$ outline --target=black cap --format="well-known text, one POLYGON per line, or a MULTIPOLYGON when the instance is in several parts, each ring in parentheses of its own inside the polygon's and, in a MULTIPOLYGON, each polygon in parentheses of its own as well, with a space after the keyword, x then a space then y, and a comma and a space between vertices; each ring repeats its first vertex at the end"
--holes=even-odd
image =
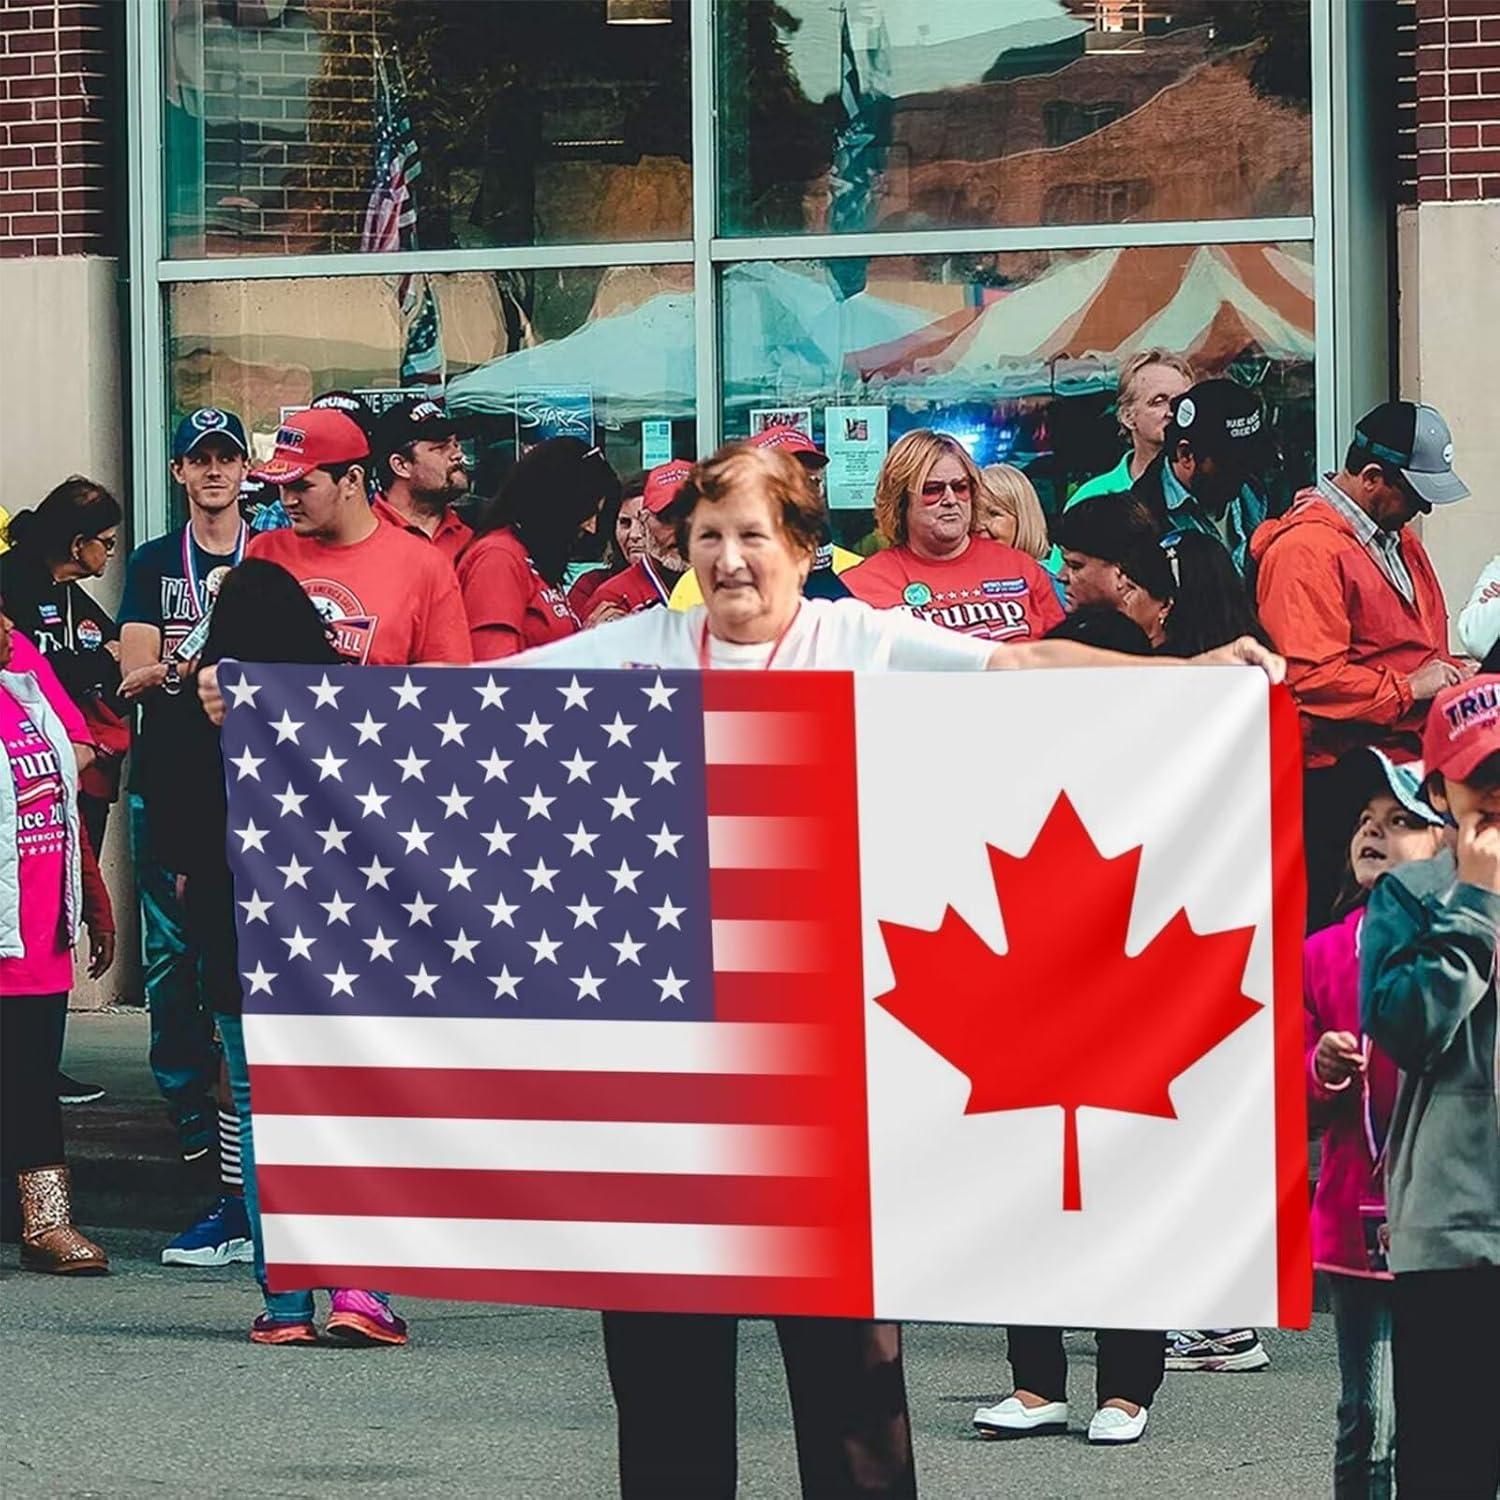
POLYGON ((352 391, 334 389, 315 396, 309 404, 309 409, 333 409, 343 412, 358 425, 373 445, 376 423, 374 410, 365 399, 352 391))
POLYGON ((1261 403, 1255 393, 1227 378, 1201 381, 1175 400, 1172 407, 1172 419, 1165 436, 1165 452, 1174 453, 1178 441, 1186 438, 1197 455, 1229 460, 1248 470, 1261 465, 1267 452, 1266 423, 1261 403))
POLYGON ((380 460, 416 441, 442 442, 463 430, 461 421, 449 414, 441 400, 429 397, 406 398, 388 408, 379 417, 373 441, 373 455, 380 460))
POLYGON ((1150 640, 1140 626, 1119 611, 1106 606, 1089 606, 1073 612, 1046 633, 1048 639, 1072 640, 1102 649, 1130 655, 1152 655, 1150 640))
POLYGON ((1079 502, 1065 511, 1054 525, 1056 543, 1064 549, 1122 566, 1145 545, 1157 547, 1157 529, 1149 511, 1128 492, 1095 496, 1079 502))
POLYGON ((1354 445, 1382 461, 1398 467, 1417 494, 1431 505, 1451 503, 1469 496, 1470 490, 1452 469, 1454 447, 1451 432, 1444 418, 1434 407, 1403 401, 1384 402, 1361 418, 1354 432, 1354 445))

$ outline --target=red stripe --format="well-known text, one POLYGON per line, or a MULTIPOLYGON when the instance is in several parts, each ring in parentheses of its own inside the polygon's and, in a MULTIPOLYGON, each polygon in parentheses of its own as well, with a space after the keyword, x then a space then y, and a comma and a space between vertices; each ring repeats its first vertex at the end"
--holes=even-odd
POLYGON ((715 918, 747 920, 806 919, 821 912, 824 878, 821 870, 759 870, 711 869, 710 874, 711 909, 715 918))
POLYGON ((809 712, 831 720, 846 702, 852 730, 852 673, 778 671, 773 674, 738 671, 713 671, 702 675, 704 709, 711 712, 765 711, 782 712, 809 712))
POLYGON ((811 974, 768 975, 715 973, 715 1016, 722 1021, 799 1022, 837 1020, 836 1009, 843 984, 839 975, 811 974))
POLYGON ((251 1073, 256 1114, 485 1119, 805 1124, 829 1122, 832 1114, 822 1080, 796 1075, 720 1075, 370 1067, 256 1066, 251 1073))
POLYGON ((1298 713, 1288 689, 1281 685, 1269 691, 1274 1005, 1275 1099, 1277 1189, 1278 1322, 1281 1327, 1308 1328, 1313 1310, 1309 1211, 1306 1102, 1304 1076, 1304 1009, 1302 987, 1302 954, 1306 901, 1302 819, 1302 747, 1298 713))
POLYGON ((706 766, 707 808, 710 815, 767 816, 819 816, 826 808, 827 790, 819 777, 807 775, 803 766, 769 768, 757 765, 711 764, 706 766))
POLYGON ((826 1179, 622 1173, 538 1172, 268 1165, 256 1168, 262 1213, 440 1218, 495 1218, 643 1223, 686 1223, 828 1227, 836 1222, 835 1202, 826 1179))
POLYGON ((763 1316, 815 1316, 870 1317, 871 1307, 863 1289, 840 1278, 816 1279, 682 1276, 429 1268, 274 1264, 267 1268, 271 1291, 348 1286, 377 1286, 401 1296, 594 1309, 763 1316))

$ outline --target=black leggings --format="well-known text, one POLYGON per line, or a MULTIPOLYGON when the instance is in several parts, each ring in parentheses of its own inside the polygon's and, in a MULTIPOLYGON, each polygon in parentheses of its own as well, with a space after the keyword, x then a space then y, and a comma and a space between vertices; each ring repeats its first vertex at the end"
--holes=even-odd
POLYGON ((61 1114, 56 1088, 67 1013, 67 992, 56 994, 0 997, 0 1162, 6 1175, 60 1163, 64 1160, 61 1114))

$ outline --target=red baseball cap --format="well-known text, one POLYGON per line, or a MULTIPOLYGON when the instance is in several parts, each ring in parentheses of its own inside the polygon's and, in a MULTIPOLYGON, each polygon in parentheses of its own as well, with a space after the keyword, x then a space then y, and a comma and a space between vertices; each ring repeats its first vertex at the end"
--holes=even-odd
POLYGON ((651 470, 646 479, 643 492, 643 508, 654 516, 659 516, 672 504, 681 486, 691 475, 694 467, 691 463, 674 459, 651 470))
POLYGON ((817 447, 810 437, 799 428, 785 425, 776 425, 764 429, 748 440, 748 447, 767 449, 784 448, 810 469, 820 469, 829 463, 827 455, 817 447))
POLYGON ((1483 674, 1444 689, 1434 698, 1424 726, 1423 759, 1428 774, 1437 770, 1458 781, 1466 780, 1485 759, 1500 752, 1500 674, 1483 674))
POLYGON ((331 408, 311 408, 291 413, 279 428, 271 458, 251 471, 251 478, 277 485, 293 483, 315 468, 367 459, 370 451, 369 441, 361 427, 342 411, 331 408))

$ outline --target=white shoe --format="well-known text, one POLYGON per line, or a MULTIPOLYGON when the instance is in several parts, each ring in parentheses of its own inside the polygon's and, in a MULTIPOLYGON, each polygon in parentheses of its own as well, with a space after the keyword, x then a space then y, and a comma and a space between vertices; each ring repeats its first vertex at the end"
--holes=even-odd
POLYGON ((1050 1402, 1029 1408, 1013 1395, 994 1405, 978 1408, 973 1415, 973 1424, 982 1438, 1011 1438, 1063 1434, 1068 1430, 1069 1409, 1067 1402, 1050 1402))
POLYGON ((1120 1445, 1133 1443, 1139 1440, 1146 1428, 1149 1410, 1143 1406, 1134 1417, 1120 1408, 1111 1406, 1102 1406, 1095 1413, 1088 1428, 1088 1441, 1092 1444, 1107 1444, 1120 1445))

